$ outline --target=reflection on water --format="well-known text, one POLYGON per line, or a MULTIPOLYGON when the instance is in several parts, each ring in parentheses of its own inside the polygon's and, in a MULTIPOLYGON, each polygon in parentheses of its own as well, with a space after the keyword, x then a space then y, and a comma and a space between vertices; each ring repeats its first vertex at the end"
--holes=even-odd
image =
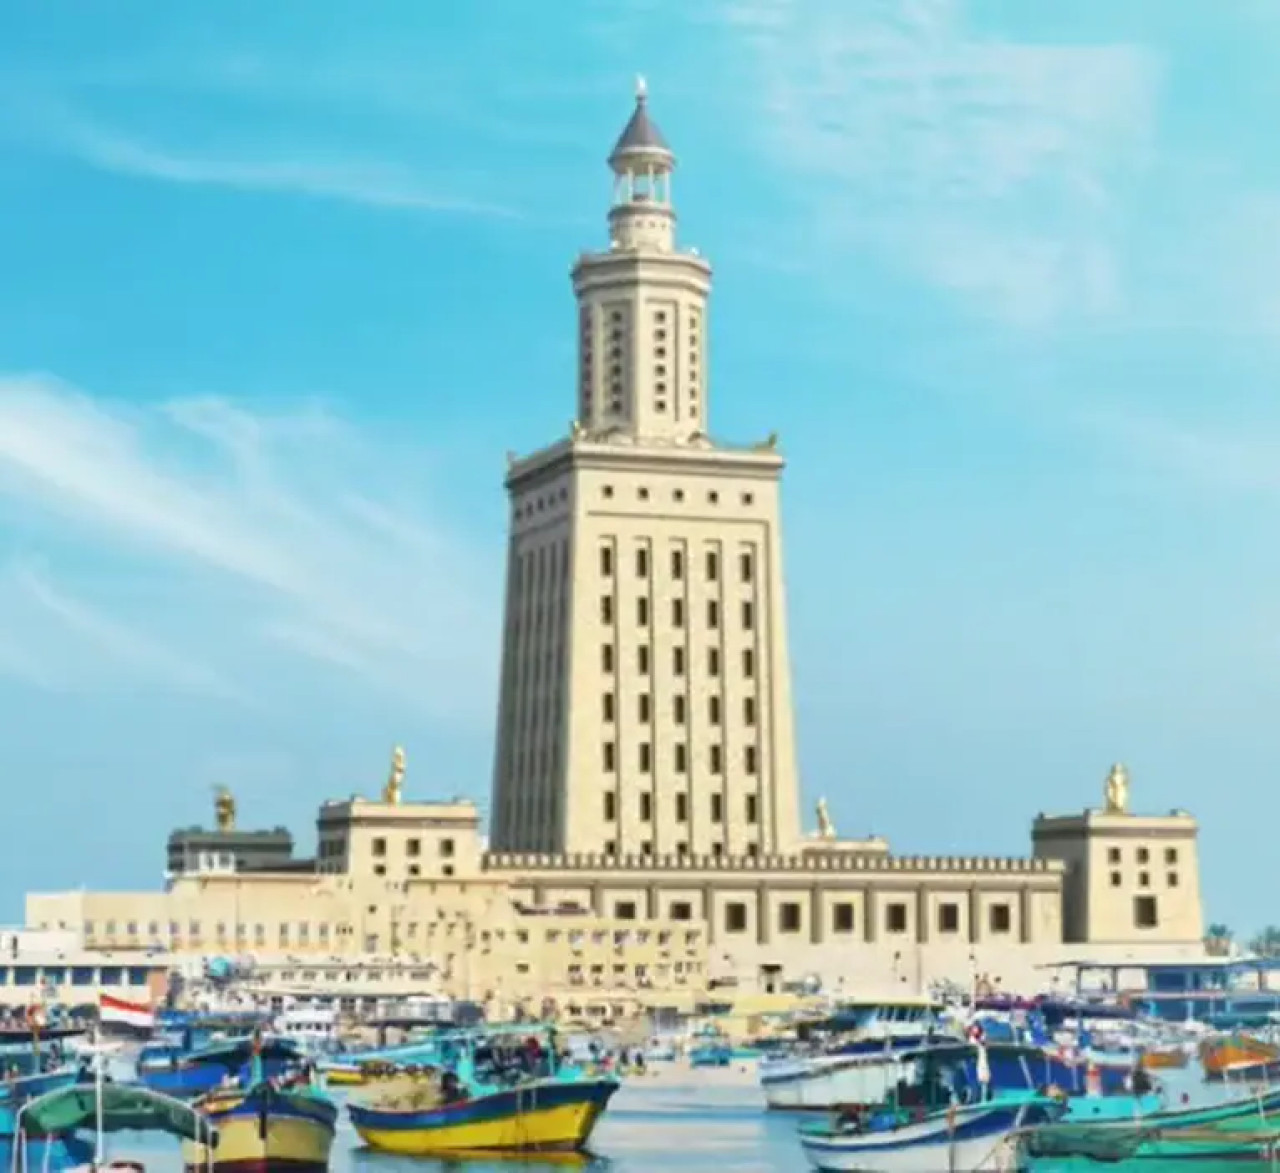
POLYGON ((689 1173, 713 1169, 720 1173, 796 1173, 808 1165, 794 1137, 795 1119, 765 1113, 753 1077, 716 1079, 718 1073, 673 1079, 664 1076, 630 1081, 619 1091, 593 1137, 594 1155, 494 1159, 490 1157, 441 1160, 415 1159, 379 1154, 358 1147, 359 1141, 345 1121, 335 1143, 334 1173, 556 1173, 571 1168, 593 1173, 689 1173))

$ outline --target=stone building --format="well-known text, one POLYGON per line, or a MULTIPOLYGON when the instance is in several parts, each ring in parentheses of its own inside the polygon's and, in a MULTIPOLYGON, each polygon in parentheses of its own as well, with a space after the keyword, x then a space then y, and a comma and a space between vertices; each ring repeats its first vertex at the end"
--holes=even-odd
POLYGON ((87 949, 187 956, 251 952, 289 974, 343 972, 375 964, 406 982, 430 979, 455 996, 631 1005, 695 995, 713 982, 760 988, 814 976, 832 989, 915 986, 983 971, 1024 989, 1044 985, 1044 966, 1076 956, 1127 958, 1200 952, 1203 931, 1196 822, 1188 814, 1131 814, 1127 772, 1112 770, 1101 810, 1035 819, 1030 857, 895 855, 883 839, 841 840, 820 803, 815 834, 801 834, 785 609, 779 483, 783 463, 774 439, 736 448, 709 436, 709 265, 694 250, 677 248, 671 182, 675 160, 641 93, 609 161, 615 179, 607 248, 580 257, 572 272, 578 307, 579 386, 569 434, 507 468, 511 511, 492 802, 492 850, 486 850, 473 803, 406 801, 402 750, 381 798, 325 802, 318 815, 318 857, 308 871, 183 870, 164 892, 29 895, 26 920, 33 928, 72 931, 87 949))

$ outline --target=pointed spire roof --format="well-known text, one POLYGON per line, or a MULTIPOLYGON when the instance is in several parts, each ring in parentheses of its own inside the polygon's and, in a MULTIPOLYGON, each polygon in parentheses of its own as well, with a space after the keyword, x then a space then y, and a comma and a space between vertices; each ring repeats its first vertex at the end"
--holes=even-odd
POLYGON ((646 159, 670 163, 674 161, 674 156, 660 130, 649 116, 647 106, 647 85, 641 76, 636 83, 636 103, 634 111, 611 152, 608 163, 617 170, 629 161, 646 159))

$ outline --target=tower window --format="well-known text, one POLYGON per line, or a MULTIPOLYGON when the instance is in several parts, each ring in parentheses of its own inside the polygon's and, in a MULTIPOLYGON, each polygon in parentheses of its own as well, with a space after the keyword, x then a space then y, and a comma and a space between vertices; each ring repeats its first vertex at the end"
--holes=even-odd
POLYGON ((685 650, 679 646, 673 649, 673 674, 677 676, 683 676, 685 673, 685 650))
POLYGON ((637 663, 638 671, 646 674, 649 670, 649 647, 646 645, 640 645, 637 649, 637 663))
POLYGON ((651 745, 645 741, 639 744, 638 750, 639 768, 642 773, 648 773, 651 768, 651 745))
POLYGON ((752 493, 747 492, 742 494, 741 501, 744 506, 751 506, 754 502, 754 498, 752 493))
POLYGON ((709 628, 714 629, 718 628, 719 624, 719 606, 717 600, 709 600, 707 606, 707 624, 709 628))
POLYGON ((710 797, 710 816, 712 822, 719 823, 723 821, 723 800, 721 794, 712 794, 710 797))
POLYGON ((681 725, 685 724, 686 718, 686 699, 684 695, 676 695, 673 700, 673 717, 675 723, 681 725))
POLYGON ((615 793, 611 791, 607 791, 603 796, 604 818, 607 822, 616 820, 616 798, 615 793))
POLYGON ((708 698, 708 714, 710 723, 718 726, 721 722, 721 702, 719 696, 713 695, 708 698))
POLYGON ((607 624, 613 622, 613 601, 612 597, 608 595, 601 596, 600 606, 601 621, 607 624))
POLYGON ((638 498, 641 500, 649 500, 649 491, 647 487, 640 487, 637 491, 638 498))
POLYGON ((614 771, 616 764, 616 754, 614 741, 604 742, 603 749, 603 768, 608 772, 614 771))
POLYGON ((677 821, 683 823, 688 821, 688 798, 686 794, 681 793, 676 795, 675 802, 676 817, 677 821))
MULTIPOLYGON (((682 774, 687 772, 687 746, 683 743, 676 743, 674 751, 674 767, 676 772, 682 774)), ((678 796, 677 800, 678 804, 683 798, 683 796, 678 796)))
POLYGON ((638 696, 638 708, 639 720, 642 722, 648 722, 651 718, 651 701, 649 693, 643 693, 638 696))
POLYGON ((743 716, 744 724, 751 726, 756 725, 756 700, 751 695, 743 698, 743 716))
POLYGON ((648 822, 652 821, 652 796, 648 793, 642 793, 640 796, 640 817, 641 821, 648 822))
POLYGON ((754 678, 755 672, 755 663, 754 650, 750 648, 746 648, 743 652, 743 676, 749 679, 754 678))
POLYGON ((720 745, 717 744, 710 747, 710 769, 713 774, 720 774, 723 769, 723 751, 720 745))
POLYGON ((744 767, 747 774, 753 776, 757 774, 758 768, 757 748, 753 745, 747 745, 744 751, 744 767))
POLYGON ((645 577, 648 573, 648 565, 647 550, 643 548, 636 549, 636 556, 635 560, 637 577, 645 577))
POLYGON ((682 599, 674 599, 672 602, 672 626, 679 628, 684 626, 684 604, 682 599))
POLYGON ((753 567, 751 555, 747 552, 740 555, 740 574, 742 583, 748 583, 752 581, 753 573, 753 567))
POLYGON ((684 491, 681 489, 677 489, 673 491, 673 500, 678 503, 683 502, 684 498, 684 491))
POLYGON ((718 559, 717 554, 713 551, 709 551, 706 556, 706 576, 707 580, 713 582, 718 580, 718 559))
POLYGON ((720 664, 719 649, 712 647, 708 649, 708 674, 714 677, 718 677, 720 672, 720 664))
POLYGON ((611 673, 614 669, 614 650, 612 644, 604 644, 601 648, 601 659, 602 671, 611 673))
POLYGON ((754 625, 754 607, 752 601, 743 601, 741 609, 742 615, 742 625, 745 630, 752 630, 754 625))
POLYGON ((612 574, 613 570, 613 552, 611 548, 607 546, 600 549, 600 561, 601 573, 607 576, 612 574))
POLYGON ((637 604, 637 623, 641 626, 647 626, 649 621, 649 607, 648 598, 641 597, 636 600, 637 604))
POLYGON ((719 500, 719 494, 715 491, 710 491, 707 495, 708 502, 711 504, 717 504, 719 500))
MULTIPOLYGON (((677 549, 672 551, 671 564, 671 570, 672 578, 677 581, 683 579, 684 565, 683 552, 677 549)), ((680 500, 679 495, 676 500, 680 500)))
POLYGON ((746 796, 745 804, 746 810, 746 821, 750 824, 756 824, 758 821, 758 796, 751 794, 746 796))
POLYGON ((606 722, 612 722, 615 718, 615 702, 614 693, 610 692, 605 692, 602 697, 603 720, 606 722))

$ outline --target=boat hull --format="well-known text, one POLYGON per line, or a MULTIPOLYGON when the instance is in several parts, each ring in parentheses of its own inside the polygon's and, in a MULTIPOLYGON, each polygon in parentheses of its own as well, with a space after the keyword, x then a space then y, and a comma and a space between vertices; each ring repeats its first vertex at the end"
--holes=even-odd
POLYGON ((760 1066, 759 1073, 761 1090, 768 1108, 783 1111, 827 1111, 842 1105, 879 1103, 887 1098, 900 1079, 910 1076, 915 1061, 881 1051, 875 1054, 834 1054, 796 1060, 776 1060, 760 1066))
POLYGON ((921 1121, 888 1130, 845 1134, 822 1130, 801 1132, 801 1143, 812 1166, 823 1173, 961 1173, 996 1167, 997 1153, 1019 1131, 1055 1119, 1061 1108, 1046 1102, 997 1100, 933 1115, 921 1121))
POLYGON ((410 1155, 480 1152, 576 1152, 585 1148, 597 1122, 619 1085, 616 1080, 584 1080, 564 1083, 550 1082, 538 1083, 478 1096, 467 1101, 424 1110, 391 1109, 353 1103, 347 1107, 355 1130, 367 1146, 385 1152, 410 1155))
POLYGON ((189 1141, 183 1144, 184 1165, 188 1173, 211 1169, 221 1173, 320 1173, 327 1168, 336 1128, 337 1108, 330 1100, 305 1091, 293 1092, 262 1085, 246 1093, 216 1095, 199 1105, 219 1131, 211 1158, 205 1145, 189 1141))

